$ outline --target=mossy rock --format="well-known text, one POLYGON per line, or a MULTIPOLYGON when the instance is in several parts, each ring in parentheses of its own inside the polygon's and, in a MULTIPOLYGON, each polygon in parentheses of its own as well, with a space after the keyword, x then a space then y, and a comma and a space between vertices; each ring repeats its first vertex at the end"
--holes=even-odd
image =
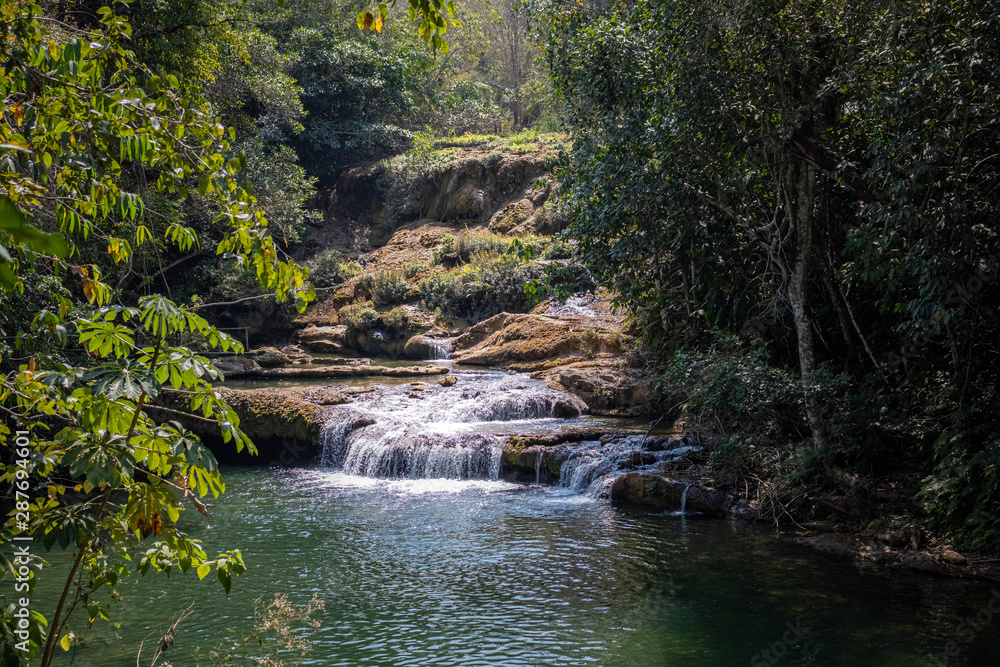
POLYGON ((534 213, 534 206, 529 199, 524 199, 509 204, 501 210, 494 214, 489 223, 489 230, 499 234, 508 234, 528 219, 534 213))

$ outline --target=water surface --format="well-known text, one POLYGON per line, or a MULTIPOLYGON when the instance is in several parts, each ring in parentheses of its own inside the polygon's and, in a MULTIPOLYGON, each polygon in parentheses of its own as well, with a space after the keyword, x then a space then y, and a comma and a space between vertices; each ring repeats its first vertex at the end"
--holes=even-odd
MULTIPOLYGON (((946 664, 988 665, 1000 654, 1000 635, 993 624, 969 637, 959 624, 988 604, 992 587, 985 583, 897 573, 893 576, 826 559, 763 528, 736 522, 629 510, 564 489, 482 480, 385 480, 357 477, 329 470, 241 469, 226 470, 228 489, 208 524, 188 527, 210 549, 241 548, 251 569, 236 581, 228 600, 216 582, 191 576, 149 578, 126 590, 126 599, 114 614, 125 623, 120 630, 98 625, 75 655, 75 665, 133 666, 139 641, 153 642, 192 601, 196 612, 182 625, 167 658, 177 667, 194 664, 194 650, 208 651, 249 626, 253 599, 280 592, 302 605, 316 592, 327 604, 308 665, 471 665, 728 666, 737 665, 935 665, 931 657, 953 640, 959 653, 946 664)), ((54 573, 47 572, 42 585, 54 583, 54 573)))

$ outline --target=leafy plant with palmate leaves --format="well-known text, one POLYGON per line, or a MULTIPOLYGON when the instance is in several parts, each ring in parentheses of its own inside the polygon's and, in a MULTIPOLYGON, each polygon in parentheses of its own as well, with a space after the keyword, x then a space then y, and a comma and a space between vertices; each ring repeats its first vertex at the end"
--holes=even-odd
MULTIPOLYGON (((217 497, 225 488, 214 455, 178 421, 159 421, 154 415, 187 412, 180 419, 210 421, 217 425, 225 441, 256 451, 239 428, 239 417, 211 386, 219 374, 207 359, 186 347, 167 344, 174 336, 195 336, 221 351, 241 351, 241 345, 194 314, 159 296, 141 298, 138 308, 115 306, 102 307, 69 323, 84 351, 102 362, 90 368, 55 362, 50 369, 32 371, 26 366, 6 387, 13 408, 25 417, 19 428, 34 433, 50 432, 54 423, 63 425, 51 438, 35 443, 29 455, 37 494, 26 510, 28 520, 18 527, 38 537, 47 550, 57 547, 77 549, 53 616, 45 620, 49 630, 42 654, 42 665, 50 662, 56 641, 68 651, 75 637, 68 624, 73 610, 85 609, 88 623, 110 618, 109 600, 115 597, 115 587, 131 574, 195 570, 201 579, 214 570, 228 593, 232 577, 245 571, 241 553, 233 550, 210 560, 198 541, 190 538, 176 527, 186 500, 206 516, 205 496, 217 497)), ((0 479, 15 484, 20 466, 10 465, 0 479)))
POLYGON ((39 576, 60 576, 65 581, 50 615, 33 608, 25 630, 13 616, 16 606, 0 599, 0 652, 6 665, 23 664, 38 656, 43 667, 51 666, 57 645, 70 650, 82 625, 111 617, 116 587, 130 575, 193 570, 203 579, 213 571, 226 590, 245 567, 238 550, 211 557, 177 526, 185 506, 207 514, 206 496, 217 496, 225 489, 214 456, 183 423, 210 422, 236 449, 255 449, 240 429, 238 417, 211 384, 221 375, 193 346, 239 352, 241 347, 202 318, 162 296, 148 295, 128 305, 129 297, 101 279, 97 263, 110 261, 129 266, 134 250, 144 244, 172 244, 183 252, 201 243, 198 232, 176 219, 154 226, 144 203, 153 187, 129 193, 123 173, 140 173, 163 195, 182 198, 195 189, 213 202, 223 234, 216 249, 251 271, 263 289, 273 290, 280 301, 293 297, 301 310, 314 296, 305 271, 279 259, 264 216, 240 183, 243 160, 232 147, 233 133, 201 107, 184 97, 176 77, 152 77, 121 43, 132 33, 129 23, 108 6, 98 10, 99 26, 85 31, 46 16, 40 5, 25 2, 0 4, 0 205, 0 309, 7 310, 25 296, 25 285, 45 277, 62 283, 67 291, 47 295, 25 336, 34 340, 33 355, 15 370, 7 360, 0 378, 0 442, 4 465, 0 475, 14 507, 0 535, 0 577, 15 577, 27 566, 29 597, 39 576), (69 568, 49 568, 37 557, 16 566, 7 559, 14 537, 28 534, 43 548, 74 551, 69 568), (30 446, 21 448, 16 431, 30 433, 30 446), (143 89, 135 76, 143 71, 143 89))

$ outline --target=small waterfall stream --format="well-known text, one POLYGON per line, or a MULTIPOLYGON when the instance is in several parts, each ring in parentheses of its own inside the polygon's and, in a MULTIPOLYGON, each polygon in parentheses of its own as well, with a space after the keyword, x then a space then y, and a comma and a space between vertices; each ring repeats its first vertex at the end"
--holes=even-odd
POLYGON ((428 360, 450 360, 453 349, 453 343, 451 339, 438 339, 426 338, 429 350, 428 360))
POLYGON ((602 443, 595 441, 584 442, 575 447, 560 468, 559 482, 560 486, 597 497, 607 497, 615 478, 624 471, 650 470, 664 462, 674 460, 695 449, 678 441, 673 441, 677 446, 656 450, 647 449, 647 437, 640 435, 635 435, 602 443))
MULTIPOLYGON (((335 407, 321 435, 322 465, 355 476, 400 479, 465 479, 498 480, 501 475, 505 448, 510 444, 510 433, 552 433, 565 424, 565 420, 586 413, 586 405, 576 396, 554 390, 523 375, 491 372, 459 372, 461 379, 453 388, 423 383, 381 388, 346 405, 335 407)), ((652 471, 663 462, 673 460, 692 450, 679 441, 633 435, 603 441, 589 440, 547 447, 540 446, 533 451, 534 484, 542 484, 543 466, 560 465, 558 486, 595 497, 607 497, 615 477, 628 471, 652 471)))
POLYGON ((575 416, 586 411, 586 405, 576 397, 549 389, 542 384, 518 375, 482 373, 452 388, 424 385, 387 388, 335 411, 321 433, 322 465, 354 475, 397 478, 498 479, 506 438, 495 434, 499 427, 510 429, 512 425, 530 428, 540 425, 556 426, 560 417, 575 416))

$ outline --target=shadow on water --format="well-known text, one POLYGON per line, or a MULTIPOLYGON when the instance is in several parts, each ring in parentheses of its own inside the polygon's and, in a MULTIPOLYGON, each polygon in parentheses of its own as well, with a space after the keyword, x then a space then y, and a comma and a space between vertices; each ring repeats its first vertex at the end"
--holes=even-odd
MULTIPOLYGON (((666 665, 995 665, 1000 636, 993 625, 971 633, 962 623, 989 604, 992 587, 983 582, 883 573, 825 559, 762 528, 738 522, 651 513, 611 505, 564 489, 484 480, 374 479, 325 470, 269 470, 227 469, 227 491, 208 526, 190 528, 209 548, 241 548, 250 566, 227 599, 217 584, 191 576, 144 580, 129 589, 115 616, 126 621, 118 632, 106 625, 94 627, 76 656, 76 665, 132 666, 140 640, 154 641, 192 600, 196 611, 183 625, 167 658, 175 665, 193 665, 194 648, 211 649, 249 627, 253 599, 281 592, 303 605, 315 592, 327 603, 309 665, 583 665, 660 667, 666 665), (956 655, 944 655, 949 641, 956 655)), ((55 572, 49 572, 41 584, 54 587, 55 572)))

